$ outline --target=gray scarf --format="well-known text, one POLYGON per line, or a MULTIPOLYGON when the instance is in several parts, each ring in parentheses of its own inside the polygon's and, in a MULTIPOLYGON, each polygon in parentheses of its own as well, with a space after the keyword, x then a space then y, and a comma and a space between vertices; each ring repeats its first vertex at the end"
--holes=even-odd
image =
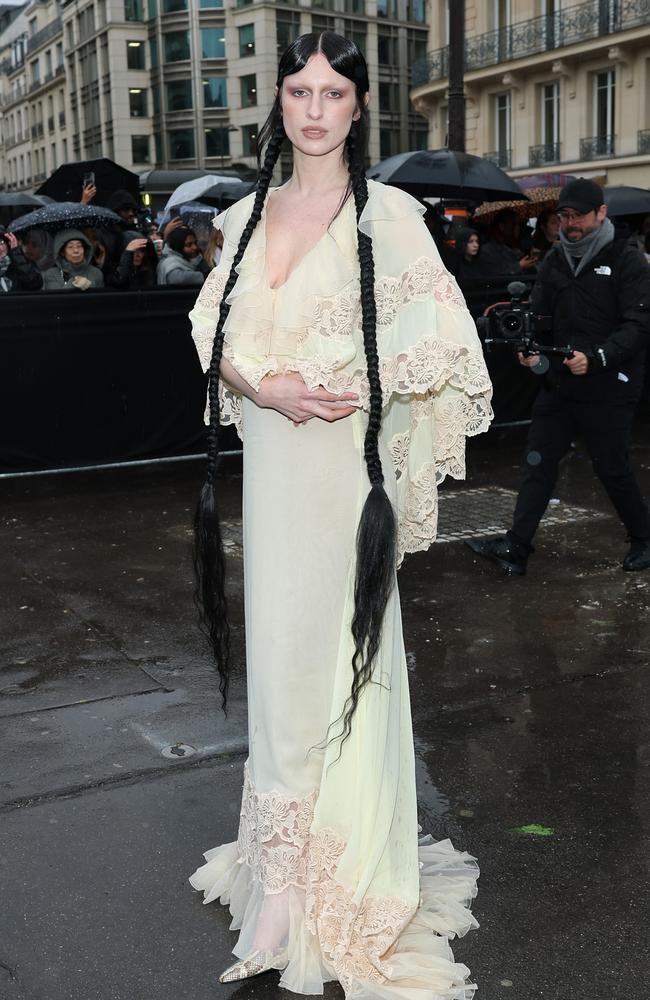
POLYGON ((571 268, 576 275, 580 274, 591 260, 608 244, 613 241, 615 234, 614 226, 606 217, 602 224, 592 232, 577 241, 570 241, 560 230, 560 241, 566 258, 571 268))

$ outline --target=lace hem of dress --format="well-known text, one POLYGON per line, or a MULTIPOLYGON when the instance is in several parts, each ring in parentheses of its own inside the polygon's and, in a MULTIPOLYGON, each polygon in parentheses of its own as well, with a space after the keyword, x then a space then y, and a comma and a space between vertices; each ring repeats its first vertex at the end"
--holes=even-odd
POLYGON ((322 993, 322 980, 335 975, 345 989, 346 997, 385 998, 411 996, 410 986, 424 987, 432 1000, 470 1000, 476 987, 468 982, 469 969, 454 962, 447 939, 461 936, 478 925, 468 906, 476 894, 477 864, 470 855, 455 850, 448 840, 434 843, 429 836, 419 840, 420 898, 414 904, 396 897, 367 895, 358 903, 349 889, 337 880, 337 868, 347 846, 343 837, 331 827, 312 831, 317 792, 300 799, 275 791, 257 792, 246 766, 238 842, 205 853, 206 863, 191 876, 191 885, 205 892, 205 903, 217 898, 231 906, 234 928, 240 928, 247 941, 255 935, 248 919, 258 913, 265 894, 299 890, 304 907, 302 920, 293 924, 288 945, 289 963, 280 982, 296 992, 322 993), (307 968, 315 944, 320 958, 307 968), (322 963, 320 989, 313 988, 319 977, 314 969, 322 963))

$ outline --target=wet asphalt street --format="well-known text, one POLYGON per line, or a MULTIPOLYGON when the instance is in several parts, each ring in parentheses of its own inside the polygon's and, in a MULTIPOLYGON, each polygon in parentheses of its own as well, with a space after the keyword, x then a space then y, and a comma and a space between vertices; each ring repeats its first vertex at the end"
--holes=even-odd
MULTIPOLYGON (((1 482, 0 521, 3 656, 0 677, 2 768, 0 775, 0 1000, 289 1000, 273 973, 239 986, 216 983, 234 942, 225 909, 204 905, 186 882, 206 849, 235 838, 246 741, 244 679, 238 676, 227 720, 219 712, 216 685, 191 599, 190 523, 202 468, 195 462, 1 482)), ((415 729, 421 822, 425 830, 475 854, 483 870, 474 909, 482 928, 454 945, 455 956, 470 966, 482 1000, 646 1000, 649 980, 648 907, 650 716, 650 571, 633 575, 620 570, 626 540, 578 444, 567 460, 526 578, 505 578, 461 544, 466 532, 504 528, 518 481, 521 443, 512 438, 472 447, 467 484, 453 484, 441 501, 441 541, 428 553, 409 557, 400 573, 415 729)), ((239 465, 232 459, 222 482, 229 543, 236 656, 243 656, 239 465)), ((650 496, 648 425, 637 428, 634 456, 646 496, 650 496)), ((342 991, 332 985, 328 1000, 342 1000, 342 991)))

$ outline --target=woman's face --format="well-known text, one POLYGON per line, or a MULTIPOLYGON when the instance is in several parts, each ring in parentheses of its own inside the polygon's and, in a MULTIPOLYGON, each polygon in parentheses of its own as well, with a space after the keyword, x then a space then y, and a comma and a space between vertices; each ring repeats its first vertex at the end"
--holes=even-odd
POLYGON ((134 267, 138 268, 141 266, 144 259, 144 250, 135 250, 133 254, 133 263, 134 267))
POLYGON ((285 131, 294 148, 308 156, 322 156, 342 147, 350 130, 352 122, 360 117, 355 84, 350 80, 333 70, 325 56, 321 52, 312 56, 301 70, 284 78, 281 89, 280 96, 285 131))
POLYGON ((199 254, 199 248, 197 242, 196 235, 193 233, 189 233, 186 237, 184 241, 182 253, 186 258, 191 259, 195 257, 199 254))
POLYGON ((43 255, 43 248, 38 242, 29 238, 22 242, 23 253, 27 259, 33 262, 39 261, 43 255))
POLYGON ((551 214, 543 226, 544 234, 549 242, 554 243, 559 239, 560 223, 558 216, 555 214, 551 214))
POLYGON ((80 240, 72 239, 66 243, 63 251, 63 255, 66 261, 77 266, 83 262, 85 254, 85 249, 83 244, 80 240))
POLYGON ((466 248, 466 255, 470 257, 474 256, 478 253, 480 244, 479 243, 479 238, 476 234, 472 234, 467 241, 466 248))

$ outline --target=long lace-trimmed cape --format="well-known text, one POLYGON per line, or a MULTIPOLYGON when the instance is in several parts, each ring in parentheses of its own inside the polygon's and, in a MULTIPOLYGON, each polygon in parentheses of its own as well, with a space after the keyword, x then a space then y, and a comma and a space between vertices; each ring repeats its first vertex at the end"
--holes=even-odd
MULTIPOLYGON (((384 401, 382 434, 393 460, 398 482, 399 555, 426 549, 435 539, 437 523, 437 486, 447 475, 460 480, 465 476, 465 437, 486 431, 492 417, 490 383, 476 329, 455 280, 443 266, 436 247, 421 217, 424 210, 416 200, 398 189, 368 181, 369 198, 357 226, 373 240, 378 345, 384 401)), ((306 255, 284 285, 273 291, 267 282, 265 210, 239 266, 237 282, 229 296, 230 311, 225 324, 224 356, 256 391, 266 374, 298 371, 310 389, 322 386, 333 392, 356 391, 363 409, 368 408, 368 389, 363 345, 355 209, 351 197, 316 246, 306 255)), ((219 306, 242 230, 251 213, 254 195, 249 195, 217 217, 214 223, 224 234, 224 249, 219 263, 206 280, 190 315, 195 343, 204 371, 209 365, 219 306)), ((223 425, 235 424, 242 440, 244 435, 240 395, 221 383, 220 418, 223 425)))

